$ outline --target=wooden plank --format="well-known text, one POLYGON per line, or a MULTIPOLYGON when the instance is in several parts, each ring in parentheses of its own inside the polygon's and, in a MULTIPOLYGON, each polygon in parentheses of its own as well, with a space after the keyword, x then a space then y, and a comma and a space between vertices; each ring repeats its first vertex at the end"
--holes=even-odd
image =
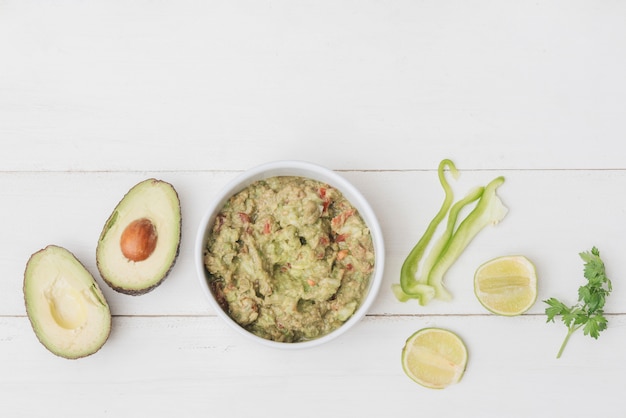
POLYGON ((0 17, 0 54, 3 58, 0 82, 1 170, 240 170, 273 159, 309 159, 342 169, 433 169, 442 157, 462 159, 466 168, 626 168, 622 153, 613 152, 626 134, 626 89, 622 81, 626 68, 622 31, 626 3, 596 1, 533 3, 450 0, 444 6, 412 1, 321 1, 293 6, 291 1, 218 1, 207 3, 185 0, 173 2, 101 2, 88 6, 77 0, 68 0, 51 6, 34 1, 5 2, 0 17))
MULTIPOLYGON (((380 294, 370 311, 375 314, 412 314, 483 313, 483 309, 474 297, 472 279, 474 271, 482 262, 499 255, 524 254, 536 263, 539 276, 539 300, 552 296, 575 301, 577 287, 584 283, 579 252, 589 250, 594 244, 601 250, 610 276, 617 278, 620 271, 626 271, 626 260, 621 254, 623 237, 626 232, 623 220, 624 212, 617 193, 626 183, 626 170, 527 171, 480 171, 462 170, 458 183, 454 183, 459 196, 473 186, 484 184, 497 175, 505 174, 506 180, 499 193, 510 211, 502 222, 481 232, 449 271, 445 283, 454 296, 453 303, 435 302, 425 308, 413 303, 399 304, 390 292, 391 284, 398 282, 401 263, 421 235, 440 204, 442 193, 434 172, 354 171, 340 173, 357 186, 371 203, 381 223, 386 243, 385 277, 380 294)), ((23 315, 22 280, 25 263, 32 253, 48 244, 67 246, 99 278, 95 263, 95 250, 100 231, 113 208, 130 187, 142 179, 153 176, 172 182, 179 192, 183 211, 183 235, 179 259, 170 276, 157 290, 139 297, 121 295, 102 285, 114 313, 122 315, 190 315, 211 313, 202 293, 195 270, 193 248, 199 223, 211 199, 238 173, 226 172, 179 172, 47 173, 0 173, 0 201, 7 202, 0 207, 0 227, 6 239, 0 240, 0 267, 5 279, 0 281, 0 315, 23 315)), ((624 289, 617 284, 606 308, 609 312, 624 313, 624 289)), ((542 313, 544 307, 539 302, 530 312, 542 313)))
POLYGON ((119 317, 114 319, 114 331, 103 349, 90 357, 74 361, 54 357, 39 345, 24 318, 0 317, 0 357, 4 359, 0 379, 3 410, 13 416, 39 416, 47 413, 67 417, 84 416, 86 410, 91 417, 128 415, 243 416, 287 416, 297 410, 299 416, 315 416, 331 413, 338 416, 414 414, 417 407, 422 415, 456 416, 461 409, 468 416, 501 417, 543 416, 546 410, 565 416, 614 415, 620 406, 626 365, 615 357, 626 350, 626 341, 620 331, 626 324, 624 315, 610 317, 610 328, 596 341, 581 334, 572 338, 562 358, 557 360, 555 354, 563 336, 564 327, 545 323, 540 315, 511 318, 488 316, 401 317, 368 317, 352 331, 324 346, 298 351, 284 351, 246 342, 215 317, 119 317), (468 346, 470 357, 467 370, 460 384, 441 391, 426 389, 410 381, 401 370, 400 355, 405 339, 415 331, 427 326, 445 327, 458 333, 468 346), (577 399, 593 399, 589 402, 573 402, 577 399))

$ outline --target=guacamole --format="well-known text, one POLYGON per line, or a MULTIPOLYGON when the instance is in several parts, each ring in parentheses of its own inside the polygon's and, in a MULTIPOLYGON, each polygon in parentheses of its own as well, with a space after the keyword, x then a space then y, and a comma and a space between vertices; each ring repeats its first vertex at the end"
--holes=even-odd
POLYGON ((278 176, 255 182, 229 199, 216 218, 207 242, 204 261, 209 274, 209 284, 219 303, 232 319, 251 332, 263 338, 284 342, 298 342, 318 338, 336 329, 352 316, 364 297, 374 265, 374 252, 370 231, 357 211, 337 189, 316 180, 293 176, 278 176))

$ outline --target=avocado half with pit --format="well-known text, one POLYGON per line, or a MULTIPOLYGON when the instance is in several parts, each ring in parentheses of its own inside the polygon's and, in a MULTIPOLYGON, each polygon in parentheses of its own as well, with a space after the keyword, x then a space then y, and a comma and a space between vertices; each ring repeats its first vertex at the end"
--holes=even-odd
POLYGON ((70 359, 76 359, 90 355, 98 351, 108 339, 111 328, 111 316, 110 309, 97 283, 92 275, 70 251, 58 246, 50 245, 32 255, 26 265, 23 288, 27 314, 37 338, 47 349, 56 355, 70 359))
POLYGON ((96 251, 97 268, 105 282, 117 292, 133 295, 144 294, 156 288, 168 275, 178 256, 181 236, 181 213, 178 195, 173 186, 167 182, 155 179, 148 179, 132 187, 115 208, 106 222, 99 239, 96 251))

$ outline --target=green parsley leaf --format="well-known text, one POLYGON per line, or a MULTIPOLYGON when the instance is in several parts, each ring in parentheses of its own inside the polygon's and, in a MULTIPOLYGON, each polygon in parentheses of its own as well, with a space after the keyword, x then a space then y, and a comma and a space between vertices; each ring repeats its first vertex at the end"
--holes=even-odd
POLYGON ((554 322, 554 318, 557 316, 562 315, 568 311, 568 308, 561 302, 554 298, 550 298, 544 302, 551 306, 546 309, 546 313, 548 317, 548 321, 554 322))
POLYGON ((588 335, 595 339, 597 339, 600 331, 606 329, 607 325, 607 320, 601 315, 595 315, 597 316, 590 317, 586 323, 583 330, 584 335, 588 335))
POLYGON ((582 326, 584 335, 597 339, 600 332, 606 329, 609 321, 605 318, 603 310, 607 299, 612 290, 612 283, 606 275, 604 263, 601 259, 599 250, 594 246, 591 251, 579 253, 584 263, 583 275, 587 280, 587 284, 578 288, 578 303, 569 307, 554 297, 543 301, 549 306, 545 310, 547 317, 547 322, 554 322, 555 317, 560 316, 568 331, 556 358, 560 357, 572 334, 582 326))

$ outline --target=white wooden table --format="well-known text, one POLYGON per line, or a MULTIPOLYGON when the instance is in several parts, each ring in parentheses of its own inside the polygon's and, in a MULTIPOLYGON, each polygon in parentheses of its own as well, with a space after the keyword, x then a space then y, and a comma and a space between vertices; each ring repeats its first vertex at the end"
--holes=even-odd
POLYGON ((626 364, 625 248, 626 216, 626 3, 617 1, 305 1, 59 1, 0 1, 0 416, 186 416, 468 416, 472 417, 619 416, 623 413, 626 364), (358 187, 374 207, 385 234, 387 252, 385 278, 379 296, 365 319, 335 342, 305 351, 280 351, 248 342, 226 326, 205 301, 194 270, 192 249, 198 223, 210 201, 226 183, 246 168, 279 159, 307 160, 338 171, 358 187), (102 225, 117 202, 133 184, 152 176, 171 182, 179 191, 184 219, 180 257, 170 277, 152 293, 137 297, 118 294, 102 283, 95 267, 95 247, 102 225), (112 334, 101 352, 74 362, 53 356, 38 343, 25 314, 22 290, 23 271, 29 255, 48 244, 62 245, 75 253, 98 279, 114 313, 112 334), (426 306, 396 301, 389 288, 397 281, 402 261, 440 205, 442 197, 435 170, 441 158, 453 158, 461 172, 459 189, 481 184, 500 174, 507 178, 499 193, 510 212, 501 224, 482 232, 449 272, 445 280, 455 299, 426 306), (554 296, 573 303, 583 279, 579 252, 598 246, 615 287, 606 306, 610 326, 597 341, 576 333, 561 359, 554 358, 566 331, 562 324, 546 324, 543 299, 554 296), (428 390, 410 381, 401 370, 400 351, 408 335, 425 326, 449 327, 464 339, 471 355, 466 373, 460 384, 441 391, 428 390), (472 275, 479 263, 504 254, 524 254, 535 262, 539 276, 539 300, 529 312, 513 319, 487 314, 473 295, 472 275))

